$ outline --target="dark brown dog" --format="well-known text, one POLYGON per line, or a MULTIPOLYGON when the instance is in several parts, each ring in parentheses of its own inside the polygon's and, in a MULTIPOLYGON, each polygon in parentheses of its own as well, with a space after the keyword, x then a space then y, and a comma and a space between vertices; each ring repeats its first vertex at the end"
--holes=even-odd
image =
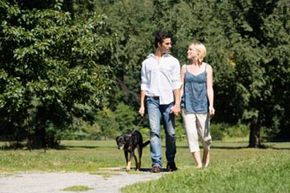
POLYGON ((116 141, 118 148, 119 149, 123 149, 126 161, 126 171, 129 171, 131 168, 131 163, 132 157, 134 157, 136 166, 136 170, 138 170, 141 168, 141 164, 142 152, 143 148, 151 142, 149 140, 144 143, 143 144, 143 139, 141 134, 139 131, 135 130, 133 132, 116 137, 116 141), (138 161, 134 152, 135 150, 136 149, 137 149, 138 155, 138 161), (129 153, 129 158, 128 156, 129 153))

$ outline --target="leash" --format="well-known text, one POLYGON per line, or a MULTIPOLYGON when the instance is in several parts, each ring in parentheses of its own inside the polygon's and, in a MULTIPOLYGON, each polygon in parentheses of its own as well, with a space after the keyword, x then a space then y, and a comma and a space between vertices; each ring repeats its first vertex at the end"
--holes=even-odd
POLYGON ((138 129, 141 124, 144 120, 144 117, 141 118, 141 119, 135 127, 133 131, 130 133, 133 133, 135 131, 139 131, 139 129, 138 129))
POLYGON ((143 116, 141 119, 136 126, 136 127, 141 126, 139 125, 143 122, 144 118, 143 116))

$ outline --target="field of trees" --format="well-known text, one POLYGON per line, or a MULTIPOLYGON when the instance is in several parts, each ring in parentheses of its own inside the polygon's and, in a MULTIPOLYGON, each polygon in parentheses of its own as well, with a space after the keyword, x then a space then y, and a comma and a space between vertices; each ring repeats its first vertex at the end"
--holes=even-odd
MULTIPOLYGON (((290 5, 288 0, 199 0, 193 1, 183 0, 30 0, 0 0, 0 140, 10 141, 13 146, 26 146, 30 148, 57 147, 62 139, 108 139, 137 127, 144 132, 148 131, 147 121, 140 122, 140 118, 137 113, 139 106, 140 74, 141 63, 149 53, 153 51, 153 33, 158 30, 170 31, 174 36, 174 44, 172 54, 180 60, 181 64, 186 63, 186 53, 188 44, 194 39, 203 42, 209 51, 205 60, 213 66, 216 114, 212 121, 213 137, 220 139, 230 136, 248 136, 249 147, 261 147, 263 141, 284 141, 290 139, 290 19, 290 5)), ((177 127, 182 128, 182 119, 178 117, 177 127)), ((183 136, 182 129, 178 129, 178 136, 183 136)))

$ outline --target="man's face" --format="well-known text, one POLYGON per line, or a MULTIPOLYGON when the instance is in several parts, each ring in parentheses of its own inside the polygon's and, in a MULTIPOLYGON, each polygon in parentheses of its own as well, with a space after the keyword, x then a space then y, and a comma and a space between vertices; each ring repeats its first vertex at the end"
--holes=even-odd
POLYGON ((162 54, 164 54, 169 53, 172 46, 171 38, 165 38, 162 43, 161 45, 159 42, 158 47, 160 50, 162 54))

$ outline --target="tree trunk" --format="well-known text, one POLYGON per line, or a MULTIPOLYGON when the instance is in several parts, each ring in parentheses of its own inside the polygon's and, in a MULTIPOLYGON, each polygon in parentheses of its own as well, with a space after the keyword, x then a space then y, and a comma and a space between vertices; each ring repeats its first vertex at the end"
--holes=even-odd
POLYGON ((260 133, 261 127, 259 123, 259 122, 258 118, 253 118, 250 124, 250 130, 249 141, 249 145, 248 147, 252 148, 256 148, 261 147, 260 133))
POLYGON ((49 135, 44 127, 43 127, 36 130, 35 133, 31 134, 29 138, 28 137, 28 141, 27 145, 29 149, 38 149, 45 148, 43 149, 52 148, 59 148, 60 142, 56 137, 55 135, 49 135))
POLYGON ((45 135, 45 129, 43 126, 42 128, 38 128, 32 135, 30 139, 29 144, 31 149, 36 149, 45 148, 47 147, 45 135))

